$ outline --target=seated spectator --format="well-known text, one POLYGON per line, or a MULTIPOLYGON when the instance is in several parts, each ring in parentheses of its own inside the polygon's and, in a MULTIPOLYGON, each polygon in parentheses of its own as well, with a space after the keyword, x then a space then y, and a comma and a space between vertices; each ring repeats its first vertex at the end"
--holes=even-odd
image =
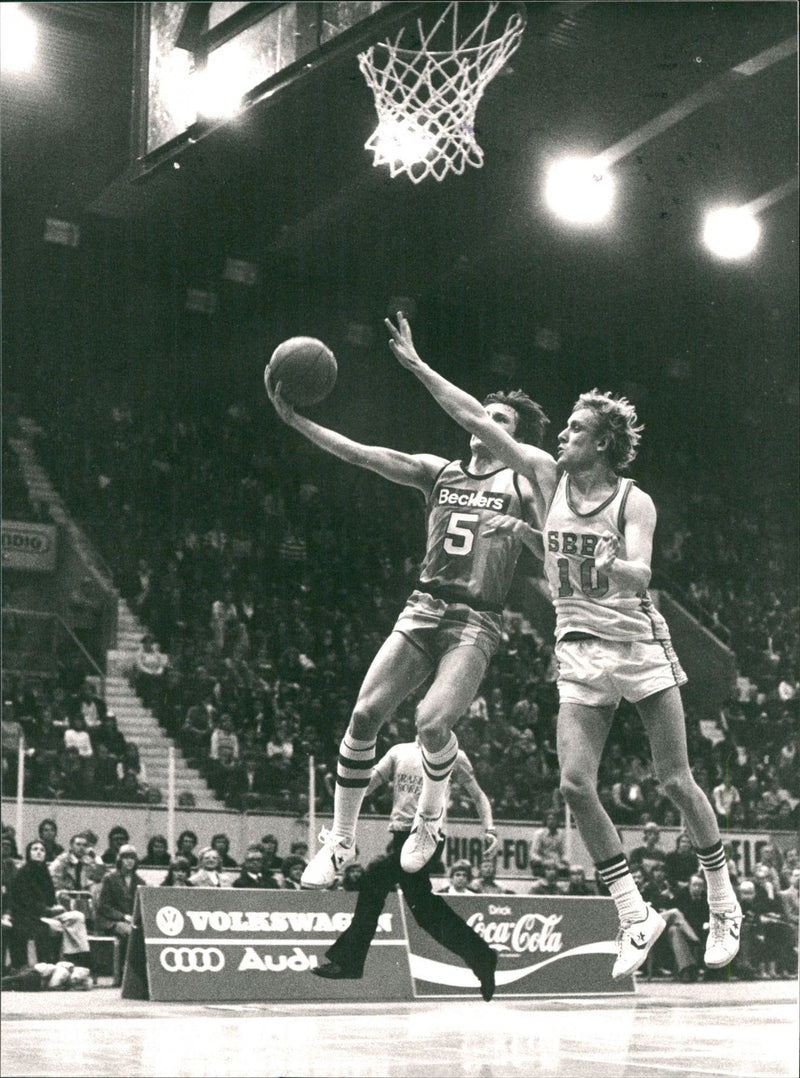
POLYGON ((582 896, 597 896, 597 890, 586 879, 585 871, 582 865, 574 864, 569 867, 569 881, 566 893, 567 895, 582 896))
POLYGON ((38 834, 45 847, 46 853, 46 863, 49 864, 57 857, 64 852, 64 848, 56 841, 57 835, 57 826, 55 821, 51 818, 44 818, 38 826, 38 834))
POLYGON ((187 860, 192 868, 196 868, 198 864, 198 859, 194 851, 198 843, 197 835, 192 830, 185 830, 179 835, 177 843, 176 856, 181 856, 187 860))
POLYGON ((743 917, 740 933, 740 948, 733 964, 733 970, 738 977, 747 980, 760 976, 766 976, 766 956, 759 912, 756 903, 756 888, 753 880, 745 879, 739 884, 738 895, 743 917))
POLYGON ((188 708, 180 734, 179 740, 186 753, 188 763, 200 761, 206 757, 213 724, 216 722, 218 712, 213 702, 211 690, 204 690, 200 702, 188 708))
POLYGON ((142 864, 143 867, 169 866, 172 864, 168 850, 168 844, 166 838, 161 835, 154 835, 148 841, 146 854, 142 864))
POLYGON ((694 851, 688 834, 684 831, 676 837, 674 850, 667 853, 664 860, 666 878, 676 896, 688 892, 689 882, 692 876, 699 872, 699 861, 694 851))
POLYGON ((283 860, 281 868, 283 879, 283 889, 301 890, 300 879, 306 866, 306 861, 301 857, 295 855, 291 855, 283 860))
POLYGON ((448 875, 450 881, 448 887, 437 893, 450 895, 455 894, 472 894, 469 888, 472 878, 472 867, 469 861, 463 859, 455 862, 450 869, 448 875))
POLYGON ((191 887, 193 885, 190 879, 191 865, 185 857, 177 856, 170 863, 169 869, 160 886, 191 887))
POLYGON ((535 876, 544 876, 545 865, 555 864, 558 871, 568 871, 568 864, 565 858, 565 842, 563 833, 558 828, 558 813, 554 810, 546 812, 545 821, 545 827, 535 833, 531 849, 531 870, 535 876))
POLYGON ((114 801, 119 798, 118 759, 110 754, 108 749, 104 742, 100 741, 95 745, 94 768, 94 778, 95 796, 101 800, 108 801, 114 801))
POLYGON ((741 796, 735 784, 725 779, 715 786, 712 792, 712 798, 718 822, 723 827, 728 826, 731 815, 742 802, 741 796))
POLYGON ((666 923, 666 931, 654 947, 652 952, 654 964, 674 971, 681 982, 692 983, 698 980, 701 957, 700 940, 676 905, 676 897, 666 877, 664 865, 658 862, 653 864, 650 874, 640 888, 643 899, 661 914, 666 923))
POLYGON ((484 894, 509 894, 514 892, 500 886, 496 881, 496 862, 494 858, 485 858, 480 861, 478 876, 470 885, 470 890, 475 893, 484 894))
POLYGON ((229 855, 230 841, 227 835, 223 833, 218 833, 213 836, 211 840, 211 849, 218 853, 220 860, 220 864, 223 869, 238 867, 238 862, 229 855))
MULTIPOLYGON (((690 876, 687 889, 676 892, 675 906, 683 915, 690 928, 699 941, 695 965, 700 968, 702 960, 700 949, 704 946, 708 930, 710 916, 704 877, 698 874, 690 876)), ((710 971, 705 970, 705 979, 709 979, 710 971)))
POLYGON ((278 843, 277 837, 272 834, 266 834, 261 839, 260 844, 264 858, 264 871, 268 873, 280 872, 282 867, 282 859, 277 855, 278 843))
POLYGON ((249 846, 246 851, 242 868, 240 874, 233 882, 232 887, 237 888, 278 889, 280 885, 273 875, 264 872, 264 856, 259 846, 249 846))
POLYGON ((83 785, 87 787, 91 785, 94 774, 93 760, 94 752, 86 723, 82 714, 78 713, 70 718, 69 727, 64 734, 64 746, 68 754, 72 749, 76 750, 81 761, 80 771, 83 785))
POLYGON ((129 937, 132 931, 135 897, 137 889, 147 884, 137 872, 139 862, 136 850, 132 845, 123 845, 119 850, 115 869, 103 879, 97 905, 95 921, 97 932, 116 935, 121 941, 121 956, 123 965, 129 937))
POLYGON ((240 751, 239 740, 233 728, 233 723, 230 715, 225 713, 220 716, 219 722, 212 732, 209 743, 208 758, 214 761, 218 760, 223 748, 227 748, 230 752, 233 759, 238 760, 240 751))
POLYGON ((198 867, 191 877, 191 884, 196 887, 211 887, 218 888, 223 886, 220 870, 221 869, 220 856, 217 851, 210 848, 205 848, 198 852, 198 867))
POLYGON ((763 960, 761 968, 766 964, 766 975, 771 978, 787 975, 794 976, 797 970, 797 939, 792 927, 785 918, 783 904, 769 874, 769 868, 765 865, 757 865, 754 870, 753 880, 755 887, 755 894, 753 906, 758 918, 759 931, 763 939, 763 960))
POLYGON ((120 761, 124 756, 127 746, 126 740, 118 728, 116 714, 111 711, 107 711, 99 727, 94 731, 90 733, 95 747, 99 744, 104 744, 111 756, 120 761))
POLYGON ((74 955, 84 964, 91 964, 85 918, 82 912, 69 910, 58 900, 53 880, 46 864, 44 843, 34 839, 27 847, 25 864, 16 872, 9 890, 9 903, 12 925, 11 946, 13 966, 18 969, 27 965, 27 943, 33 939, 38 961, 57 961, 61 954, 74 955))
POLYGON ((68 907, 69 903, 67 892, 87 891, 89 882, 89 867, 85 860, 89 846, 86 835, 82 832, 71 836, 69 850, 61 854, 50 864, 49 869, 55 889, 56 901, 68 907))
POLYGON ((120 825, 116 825, 109 830, 108 839, 108 848, 103 854, 101 859, 105 865, 115 866, 121 847, 129 843, 130 839, 129 833, 125 827, 120 825))
POLYGON ((647 877, 655 864, 664 864, 666 859, 666 853, 660 846, 660 830, 657 824, 651 821, 645 824, 643 830, 643 844, 633 849, 629 857, 629 863, 633 866, 640 866, 647 877))
POLYGON ((553 862, 545 863, 542 870, 532 864, 532 868, 535 878, 533 883, 528 893, 540 895, 550 895, 561 894, 562 890, 559 886, 559 868, 557 864, 553 862))
POLYGON ((359 861, 354 861, 347 865, 344 870, 340 882, 340 889, 349 892, 355 892, 360 890, 365 871, 364 867, 359 861))
POLYGON ((80 715, 84 721, 84 728, 91 732, 99 728, 106 713, 106 705, 94 688, 91 681, 88 677, 82 685, 73 707, 73 715, 80 715))

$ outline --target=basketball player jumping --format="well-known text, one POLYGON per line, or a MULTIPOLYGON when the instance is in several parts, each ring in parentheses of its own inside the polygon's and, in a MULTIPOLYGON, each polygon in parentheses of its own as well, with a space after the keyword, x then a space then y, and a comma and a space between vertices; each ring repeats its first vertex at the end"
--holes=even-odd
MULTIPOLYGON (((522 538, 509 531, 486 535, 487 522, 498 514, 521 522, 526 518, 541 523, 550 489, 537 483, 537 459, 547 467, 552 458, 529 443, 525 457, 529 476, 522 479, 498 460, 480 438, 472 437, 468 464, 425 454, 416 455, 357 443, 298 414, 281 396, 281 387, 267 383, 268 394, 280 418, 317 446, 350 463, 371 470, 393 482, 417 488, 426 497, 427 544, 417 586, 367 672, 339 750, 332 826, 320 835, 322 846, 303 872, 302 885, 311 889, 331 886, 338 871, 355 856, 355 826, 375 762, 377 733, 399 705, 433 673, 432 681, 416 710, 416 726, 421 745, 425 779, 411 832, 400 853, 403 871, 417 872, 432 858, 439 841, 448 778, 457 760, 458 742, 452 728, 473 700, 500 638, 503 605, 522 546, 522 538)), ((539 442, 548 421, 541 408, 522 392, 489 395, 484 414, 491 425, 506 430, 508 438, 539 442)), ((497 837, 487 834, 487 853, 491 853, 497 837)))
POLYGON ((741 911, 731 884, 715 813, 690 771, 680 687, 687 680, 672 647, 668 627, 647 594, 656 514, 651 498, 620 473, 635 459, 642 429, 630 402, 595 390, 580 396, 560 436, 557 462, 537 449, 535 456, 488 419, 479 402, 432 370, 417 354, 407 320, 399 313, 397 328, 387 319, 392 353, 427 388, 444 410, 486 447, 486 452, 553 493, 541 534, 524 521, 499 513, 489 524, 489 532, 516 536, 537 553, 544 547, 545 572, 555 606, 559 699, 557 738, 562 793, 573 812, 583 840, 615 902, 620 918, 618 954, 612 973, 616 979, 638 969, 665 927, 663 919, 641 899, 616 831, 597 794, 598 767, 617 707, 622 697, 635 704, 648 735, 656 776, 683 816, 705 873, 711 917, 704 963, 712 969, 728 964, 738 951, 741 911))
MULTIPOLYGON (((363 876, 352 921, 326 953, 329 962, 310 971, 317 976, 330 979, 359 979, 362 975, 369 950, 387 896, 399 883, 411 911, 421 928, 463 960, 480 981, 482 997, 488 1002, 494 994, 497 954, 439 895, 433 893, 427 864, 418 872, 406 873, 400 865, 400 853, 413 825, 423 782, 423 765, 420 745, 418 740, 393 746, 374 768, 366 794, 370 794, 384 783, 391 782, 393 799, 389 827, 392 837, 389 853, 370 863, 363 876)), ((494 833, 491 803, 478 783, 468 756, 459 748, 452 778, 461 784, 474 803, 486 835, 494 833)))

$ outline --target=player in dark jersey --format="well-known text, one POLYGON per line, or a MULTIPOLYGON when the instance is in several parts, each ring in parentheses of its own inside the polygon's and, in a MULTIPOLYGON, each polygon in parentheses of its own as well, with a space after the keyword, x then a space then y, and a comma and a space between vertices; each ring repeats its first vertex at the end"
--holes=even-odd
POLYGON ((618 978, 638 969, 664 928, 664 921, 640 896, 615 829, 596 792, 600 759, 619 703, 623 697, 636 705, 649 739, 655 771, 666 793, 681 811, 705 873, 711 914, 704 963, 714 969, 728 964, 738 951, 741 910, 731 883, 715 813, 692 774, 689 764, 683 708, 679 688, 686 678, 672 648, 666 623, 647 596, 656 510, 649 496, 619 474, 635 459, 641 431, 634 408, 627 400, 595 391, 581 395, 559 439, 559 460, 507 437, 497 425, 489 424, 478 402, 424 364, 415 350, 408 322, 399 314, 397 327, 387 320, 393 354, 422 382, 448 414, 474 436, 483 439, 490 453, 547 492, 548 505, 543 533, 535 532, 526 522, 499 514, 488 528, 518 536, 535 551, 544 550, 545 569, 556 610, 559 707, 557 740, 562 793, 573 812, 583 839, 615 901, 620 918, 617 959, 611 974, 618 978))
MULTIPOLYGON (((522 546, 520 536, 486 532, 488 521, 499 513, 517 520, 543 521, 544 495, 530 479, 521 479, 493 456, 479 438, 471 438, 469 460, 466 464, 427 454, 412 454, 357 443, 298 414, 281 396, 280 386, 267 385, 269 396, 280 418, 317 446, 348 462, 373 471, 397 483, 417 488, 426 497, 427 545, 418 585, 366 674, 339 751, 332 827, 320 835, 322 846, 302 874, 304 887, 330 887, 338 871, 355 856, 355 826, 375 761, 377 732, 403 701, 433 673, 432 681, 416 710, 416 722, 424 763, 424 781, 413 827, 400 856, 406 872, 418 871, 432 858, 439 841, 447 779, 457 759, 458 743, 452 727, 471 704, 500 638, 503 605, 522 546)), ((540 406, 524 394, 517 392, 487 397, 484 414, 512 437, 538 442, 548 421, 540 406)))

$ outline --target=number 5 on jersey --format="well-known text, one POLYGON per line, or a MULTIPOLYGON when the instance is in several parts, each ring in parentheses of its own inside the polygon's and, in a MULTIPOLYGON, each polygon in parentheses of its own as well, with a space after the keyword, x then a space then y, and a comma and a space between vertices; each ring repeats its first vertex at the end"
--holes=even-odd
POLYGON ((454 513, 450 516, 443 545, 445 550, 449 555, 464 556, 471 552, 474 544, 476 527, 480 520, 480 514, 474 513, 454 513))

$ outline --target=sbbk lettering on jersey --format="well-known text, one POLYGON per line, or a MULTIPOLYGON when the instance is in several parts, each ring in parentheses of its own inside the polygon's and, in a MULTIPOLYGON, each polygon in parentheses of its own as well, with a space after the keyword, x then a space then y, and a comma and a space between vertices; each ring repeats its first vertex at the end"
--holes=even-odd
POLYGON ((570 532, 547 531, 547 548, 550 552, 576 555, 582 557, 594 557, 596 547, 600 539, 600 535, 589 533, 578 534, 570 532))
MULTIPOLYGON (((526 914, 515 920, 487 920, 481 910, 467 918, 467 924, 487 942, 499 951, 513 951, 519 954, 538 952, 552 954, 560 952, 563 946, 562 934, 556 928, 562 920, 562 916, 553 914, 546 916, 538 913, 526 914)), ((494 912, 501 916, 512 911, 508 908, 489 906, 489 916, 494 912)))
POLYGON ((447 487, 440 487, 438 494, 438 504, 446 506, 457 506, 461 508, 486 509, 498 513, 506 513, 511 501, 511 494, 492 491, 454 489, 447 487))

